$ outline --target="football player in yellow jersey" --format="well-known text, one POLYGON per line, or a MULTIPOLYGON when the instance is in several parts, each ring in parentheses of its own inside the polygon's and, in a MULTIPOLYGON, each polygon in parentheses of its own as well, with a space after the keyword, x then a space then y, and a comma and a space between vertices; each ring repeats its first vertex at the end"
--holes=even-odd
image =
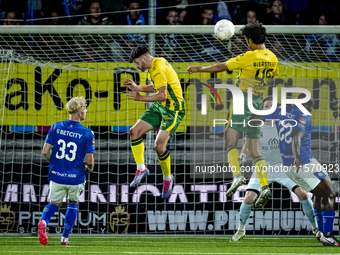
POLYGON ((266 30, 261 23, 256 23, 247 25, 240 30, 241 34, 245 36, 245 40, 251 50, 225 62, 207 66, 191 66, 187 69, 189 73, 204 72, 210 72, 212 73, 226 71, 230 71, 236 69, 240 70, 238 83, 236 85, 243 91, 244 97, 244 115, 233 115, 232 110, 230 108, 226 133, 226 142, 228 157, 228 162, 232 170, 233 176, 233 181, 231 187, 227 190, 227 195, 230 196, 236 192, 237 188, 246 182, 240 170, 239 153, 236 147, 240 132, 245 132, 247 139, 248 149, 253 159, 259 181, 261 185, 261 193, 255 205, 257 207, 264 206, 271 196, 271 192, 268 187, 267 176, 264 159, 261 154, 259 149, 260 127, 249 127, 247 123, 251 118, 252 114, 248 107, 247 101, 248 99, 247 91, 248 87, 252 87, 253 91, 252 100, 254 108, 258 110, 262 110, 262 96, 265 90, 265 86, 278 74, 278 61, 275 55, 271 51, 267 49, 264 43, 266 38, 266 30), (230 125, 232 122, 242 124, 234 124, 230 125))
POLYGON ((130 185, 132 187, 138 185, 143 178, 149 174, 149 170, 145 167, 144 160, 144 150, 143 135, 150 130, 159 130, 154 145, 154 149, 157 153, 163 174, 163 183, 162 198, 166 199, 171 195, 174 178, 171 172, 171 162, 170 155, 166 147, 169 138, 174 135, 177 128, 185 115, 185 102, 183 96, 183 92, 177 74, 170 64, 163 58, 156 58, 150 55, 147 47, 138 46, 132 53, 130 61, 136 63, 137 68, 143 71, 148 70, 148 80, 151 85, 139 86, 129 78, 123 84, 131 91, 128 91, 128 98, 136 101, 155 102, 139 119, 135 125, 130 129, 131 147, 137 166, 137 170, 134 179, 130 185), (155 92, 154 94, 141 96, 139 92, 155 92))

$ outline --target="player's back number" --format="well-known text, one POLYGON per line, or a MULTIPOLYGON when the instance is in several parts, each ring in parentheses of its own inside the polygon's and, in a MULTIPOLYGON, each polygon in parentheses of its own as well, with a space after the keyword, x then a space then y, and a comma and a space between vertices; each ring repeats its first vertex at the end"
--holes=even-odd
POLYGON ((57 143, 60 145, 58 152, 56 154, 56 158, 58 159, 62 159, 65 157, 67 161, 72 161, 76 158, 77 146, 74 142, 70 142, 66 144, 66 143, 63 139, 59 139, 57 143), (66 152, 66 148, 70 148, 68 150, 68 152, 66 152))
POLYGON ((255 75, 255 80, 259 81, 262 84, 266 84, 268 81, 270 77, 271 79, 271 72, 275 69, 264 69, 261 74, 260 71, 260 69, 258 69, 255 75))

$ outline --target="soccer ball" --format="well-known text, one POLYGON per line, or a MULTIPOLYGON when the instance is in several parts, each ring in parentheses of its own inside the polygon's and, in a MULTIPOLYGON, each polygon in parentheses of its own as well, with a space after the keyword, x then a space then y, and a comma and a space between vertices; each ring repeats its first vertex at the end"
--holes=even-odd
POLYGON ((224 19, 217 22, 214 29, 214 32, 217 38, 221 40, 227 40, 231 38, 234 34, 235 30, 234 24, 231 21, 227 20, 224 19))

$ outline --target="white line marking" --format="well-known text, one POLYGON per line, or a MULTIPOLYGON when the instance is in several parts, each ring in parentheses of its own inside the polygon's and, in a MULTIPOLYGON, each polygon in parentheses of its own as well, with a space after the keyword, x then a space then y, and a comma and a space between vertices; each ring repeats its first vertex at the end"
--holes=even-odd
MULTIPOLYGON (((166 254, 173 255, 171 254, 185 255, 189 254, 190 255, 224 255, 241 254, 245 254, 243 253, 216 253, 188 252, 121 252, 120 250, 119 254, 161 254, 168 255, 166 254)), ((23 253, 27 254, 28 253, 45 253, 47 252, 43 250, 35 251, 20 251, 6 250, 8 251, 1 251, 6 253, 4 254, 15 253, 23 253)), ((314 254, 308 253, 275 253, 275 255, 297 255, 295 254, 304 255, 310 255, 329 254, 327 253, 312 253, 314 254)), ((110 252, 81 251, 81 254, 99 254, 97 253, 103 254, 107 253, 108 254, 113 254, 112 251, 110 252)), ((72 254, 76 251, 48 251, 48 253, 68 253, 72 254)), ((251 254, 266 255, 273 255, 273 253, 253 253, 251 254)))
MULTIPOLYGON (((226 236, 227 237, 215 236, 200 237, 194 236, 160 236, 131 236, 117 235, 113 236, 108 235, 106 236, 72 236, 72 239, 82 238, 80 239, 88 238, 92 239, 99 238, 99 239, 104 238, 123 238, 121 239, 128 238, 158 239, 173 238, 181 239, 183 238, 190 239, 188 238, 197 239, 227 239, 229 240, 232 235, 226 236)), ((313 239, 316 237, 312 236, 308 237, 309 236, 299 237, 300 236, 292 237, 288 237, 284 236, 280 237, 255 237, 247 236, 247 239, 264 239, 269 240, 278 239, 282 240, 287 239, 313 239)), ((2 236, 0 234, 0 240, 3 239, 23 238, 24 239, 36 239, 39 237, 37 236, 2 236)), ((59 235, 51 235, 51 238, 55 238, 59 237, 59 235)))

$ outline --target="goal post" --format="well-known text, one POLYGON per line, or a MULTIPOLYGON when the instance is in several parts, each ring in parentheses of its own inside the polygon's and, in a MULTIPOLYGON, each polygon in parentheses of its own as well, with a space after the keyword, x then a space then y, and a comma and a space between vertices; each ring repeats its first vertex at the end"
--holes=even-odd
MULTIPOLYGON (((231 93, 225 89, 217 88, 216 84, 236 84, 238 71, 211 74, 207 73, 188 74, 187 67, 198 63, 204 65, 225 61, 248 50, 244 38, 238 34, 241 26, 235 26, 235 36, 228 41, 219 41, 213 35, 214 26, 3 26, 0 35, 0 234, 36 234, 43 208, 48 202, 48 164, 43 159, 41 150, 50 127, 53 123, 69 119, 64 105, 71 97, 81 95, 86 98, 88 106, 87 119, 81 123, 92 129, 96 136, 95 170, 87 178, 86 188, 80 198, 79 210, 73 234, 222 234, 231 235, 238 226, 238 211, 245 193, 246 185, 241 187, 232 198, 226 198, 226 191, 231 183, 231 174, 223 170, 227 163, 223 121, 227 119, 230 106, 231 93), (160 197, 162 189, 162 175, 153 146, 154 139, 146 139, 148 164, 151 174, 136 188, 128 187, 135 173, 136 168, 130 148, 129 130, 148 107, 145 103, 127 100, 123 83, 126 78, 133 79, 139 86, 148 84, 147 73, 139 71, 134 64, 128 62, 132 48, 142 43, 154 50, 154 56, 166 58, 178 74, 186 103, 186 115, 168 146, 172 162, 172 171, 176 179, 173 192, 169 199, 165 200, 160 197), (134 42, 128 41, 127 35, 142 34, 134 42), (222 105, 210 88, 214 88, 221 99, 222 105)), ((340 26, 266 26, 268 35, 266 46, 279 57, 279 74, 274 81, 280 98, 282 87, 299 87, 308 89, 316 101, 312 117, 312 152, 319 162, 333 167, 333 171, 330 175, 337 191, 339 187, 338 153, 340 60, 339 44, 334 48, 329 39, 338 39, 340 26)), ((249 234, 311 234, 311 227, 303 213, 297 197, 278 184, 273 184, 274 199, 270 200, 263 210, 254 209, 246 227, 249 234)), ((49 223, 50 234, 58 234, 62 231, 66 209, 64 204, 49 223)), ((273 86, 268 86, 264 96, 272 95, 273 86)), ((238 150, 243 144, 243 138, 238 141, 238 150)), ((244 166, 250 166, 252 162, 248 160, 244 166)), ((339 231, 337 220, 334 230, 339 231)), ((251 172, 246 172, 246 177, 250 178, 251 172)), ((278 146, 278 140, 270 146, 278 146)))

